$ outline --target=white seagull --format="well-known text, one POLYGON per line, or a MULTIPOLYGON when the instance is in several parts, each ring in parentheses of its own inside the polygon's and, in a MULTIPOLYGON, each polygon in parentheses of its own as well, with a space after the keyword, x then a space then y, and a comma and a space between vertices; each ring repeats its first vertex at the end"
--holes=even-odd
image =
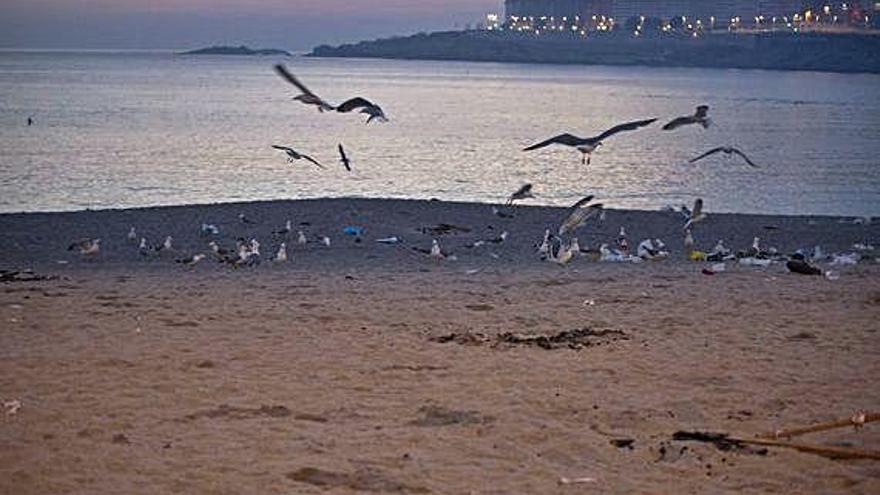
POLYGON ((283 263, 288 261, 288 257, 286 247, 286 243, 282 242, 280 245, 278 250, 275 256, 273 261, 277 263, 283 263))
POLYGON ((684 230, 688 230, 694 225, 704 220, 708 215, 702 211, 703 209, 703 198, 698 198, 695 202, 693 209, 690 213, 684 226, 684 230))

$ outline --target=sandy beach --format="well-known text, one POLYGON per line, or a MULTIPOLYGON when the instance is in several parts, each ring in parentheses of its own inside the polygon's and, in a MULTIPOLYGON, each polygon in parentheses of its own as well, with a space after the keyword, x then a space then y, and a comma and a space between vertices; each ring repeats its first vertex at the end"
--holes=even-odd
MULTIPOLYGON (((708 264, 684 259, 679 213, 609 210, 603 223, 590 223, 578 233, 582 248, 613 242, 624 225, 632 247, 645 238, 662 238, 671 252, 668 260, 638 264, 592 262, 585 255, 562 267, 539 259, 535 249, 545 229, 558 225, 565 209, 524 206, 507 219, 492 215, 489 205, 424 201, 336 199, 57 213, 0 215, 0 270, 33 270, 0 285, 0 401, 21 403, 0 425, 0 493, 463 493, 486 494, 533 493, 880 493, 880 464, 875 460, 837 460, 785 448, 742 447, 724 451, 711 444, 672 440, 678 431, 724 432, 738 438, 880 410, 880 388, 871 380, 880 374, 880 265, 872 258, 851 266, 819 266, 837 273, 833 279, 789 273, 782 262, 762 268, 728 263, 725 273, 701 274, 708 264), (204 251, 210 239, 230 248, 239 237, 260 239, 264 257, 259 266, 234 269, 210 258, 191 268, 173 260, 204 251), (126 236, 131 227, 154 244, 172 235, 175 252, 144 257, 126 236), (67 249, 71 241, 101 237, 101 253, 89 257, 67 249), (410 248, 429 249, 434 238, 456 259, 435 260, 410 248), (288 263, 276 264, 269 260, 282 240, 290 246, 288 263), (204 236, 198 229, 203 222, 218 226, 220 235, 204 236), (505 243, 467 247, 507 232, 505 243), (365 228, 360 239, 342 232, 347 225, 365 228), (403 238, 405 246, 374 242, 390 236, 403 238), (295 244, 298 229, 311 240, 305 247, 295 244), (443 236, 433 229, 442 223, 457 227, 443 236), (528 336, 558 336, 572 339, 529 341, 528 336), (272 235, 290 219, 291 234, 272 235)), ((698 249, 709 251, 720 238, 733 250, 749 248, 755 236, 785 254, 819 245, 828 254, 880 240, 880 222, 830 217, 788 217, 712 214, 694 230, 698 249)), ((802 443, 880 451, 880 430, 876 423, 799 437, 802 443)))

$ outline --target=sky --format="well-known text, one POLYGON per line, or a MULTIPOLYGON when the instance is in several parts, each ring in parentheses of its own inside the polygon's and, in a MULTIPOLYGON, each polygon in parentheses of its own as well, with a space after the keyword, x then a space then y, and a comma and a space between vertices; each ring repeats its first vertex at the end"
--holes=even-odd
POLYGON ((428 31, 462 28, 481 21, 487 13, 500 11, 503 0, 136 0, 0 0, 0 48, 171 49, 197 48, 210 45, 227 44, 305 51, 319 44, 333 44, 428 31))

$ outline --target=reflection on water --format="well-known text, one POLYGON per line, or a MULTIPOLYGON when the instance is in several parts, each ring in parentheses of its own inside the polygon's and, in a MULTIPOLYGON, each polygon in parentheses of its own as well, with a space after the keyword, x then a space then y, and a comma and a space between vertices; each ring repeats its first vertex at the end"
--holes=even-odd
POLYGON ((567 205, 586 193, 596 194, 609 206, 652 209, 704 197, 709 211, 862 215, 880 215, 880 76, 723 70, 547 66, 408 61, 291 59, 285 61, 310 87, 332 102, 360 94, 381 103, 392 123, 366 126, 359 115, 319 114, 290 100, 295 92, 271 71, 272 58, 190 57, 167 54, 0 53, 0 211, 61 210, 331 196, 427 198, 474 201, 500 201, 524 182, 534 182, 539 204, 567 205), (556 146, 525 154, 522 147, 565 131, 589 137, 621 121, 653 117, 667 118, 687 114, 698 104, 709 103, 715 125, 705 132, 696 126, 665 133, 657 126, 610 138, 585 168, 577 151, 556 146), (734 159, 719 155, 694 166, 686 161, 714 146, 737 145, 763 167, 755 171, 734 159), (289 144, 331 166, 324 172, 303 162, 291 164, 271 144, 289 144), (344 142, 355 172, 347 174, 337 160, 336 145, 344 142), (33 116, 37 125, 26 127, 27 116, 33 116))

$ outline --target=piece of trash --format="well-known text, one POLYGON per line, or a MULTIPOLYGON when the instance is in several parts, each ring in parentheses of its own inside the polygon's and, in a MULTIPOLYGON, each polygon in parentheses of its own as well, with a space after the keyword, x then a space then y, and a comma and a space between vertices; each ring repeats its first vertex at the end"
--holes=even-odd
POLYGON ((201 228, 201 233, 204 235, 219 235, 220 231, 218 227, 212 224, 202 223, 201 228))
POLYGON ((568 485, 579 484, 592 483, 597 482, 595 478, 586 477, 576 478, 570 478, 562 477, 558 480, 560 485, 568 485))
POLYGON ((22 406, 21 402, 18 400, 12 400, 3 402, 3 406, 5 410, 5 414, 8 416, 12 416, 16 415, 22 406))
POLYGON ((375 241, 379 243, 390 244, 395 244, 401 242, 401 239, 395 236, 391 236, 393 237, 381 238, 383 239, 378 239, 375 241))
POLYGON ((850 253, 843 255, 835 255, 832 260, 830 264, 832 266, 838 266, 857 265, 861 257, 858 253, 850 253))
POLYGON ((707 253, 698 250, 690 251, 689 258, 692 261, 706 261, 708 257, 707 253))
POLYGON ((596 301, 592 299, 588 299, 584 301, 583 302, 583 306, 594 306, 596 305, 596 301))
POLYGON ((478 273, 482 270, 478 269, 470 269, 465 272, 465 274, 469 275, 473 275, 478 273))
POLYGON ((347 226, 343 229, 343 233, 350 235, 358 236, 362 235, 365 231, 364 227, 358 226, 347 226))
POLYGON ((806 261, 800 260, 789 260, 786 264, 786 266, 790 272, 795 273, 806 275, 823 275, 822 270, 806 261))
POLYGON ((737 261, 740 265, 747 266, 767 267, 772 264, 772 260, 768 259, 764 259, 752 257, 744 257, 746 258, 741 258, 737 261))
POLYGON ((825 272, 825 278, 830 281, 836 281, 840 279, 840 273, 836 272, 830 270, 825 272))

